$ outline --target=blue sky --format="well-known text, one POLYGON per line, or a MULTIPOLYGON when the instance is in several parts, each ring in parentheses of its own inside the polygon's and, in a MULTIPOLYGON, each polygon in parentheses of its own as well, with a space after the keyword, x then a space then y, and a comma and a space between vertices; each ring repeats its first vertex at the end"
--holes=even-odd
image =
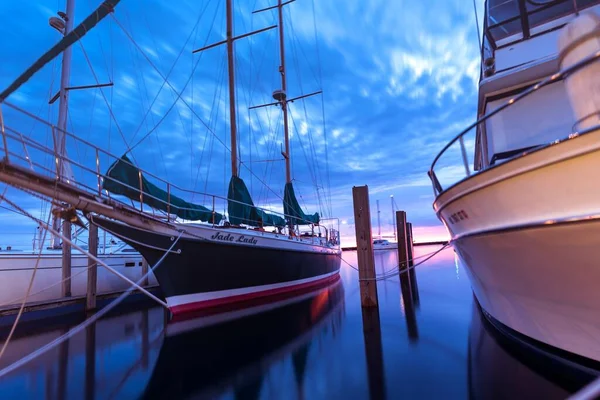
MULTIPOLYGON (((433 192, 426 173, 436 153, 475 117, 479 63, 476 25, 471 1, 459 0, 385 1, 334 0, 322 1, 298 0, 285 7, 289 98, 323 89, 322 95, 291 104, 293 178, 302 205, 310 212, 331 213, 324 195, 330 193, 332 213, 343 221, 343 236, 353 236, 352 185, 369 185, 374 226, 376 231, 375 200, 380 200, 383 232, 391 232, 390 194, 394 196, 400 209, 405 209, 416 228, 416 240, 443 236, 445 232, 432 210, 433 192), (329 159, 329 180, 324 160, 329 159), (325 152, 325 131, 329 150, 325 152)), ((120 156, 158 123, 158 127, 132 151, 137 165, 183 188, 225 195, 230 173, 229 153, 219 141, 230 145, 224 45, 195 55, 192 50, 223 39, 225 31, 224 1, 196 1, 122 0, 115 12, 82 40, 74 46, 71 85, 114 82, 113 88, 71 92, 68 131, 120 156), (182 94, 179 102, 169 84, 182 94), (108 102, 118 122, 111 121, 108 102)), ((279 148, 283 142, 280 111, 275 106, 249 112, 246 107, 271 101, 271 92, 279 87, 277 35, 275 29, 236 42, 238 128, 242 164, 241 175, 251 190, 255 203, 280 211, 285 176, 279 148)), ((58 10, 64 10, 64 1, 1 2, 1 13, 14 16, 1 25, 3 61, 0 82, 2 89, 61 37, 46 22, 58 10)), ((7 100, 55 124, 58 102, 49 107, 47 99, 58 90, 59 59, 42 70, 7 100)), ((276 24, 276 13, 268 12, 252 16, 251 11, 271 5, 271 0, 236 1, 235 30, 236 35, 276 24)), ((5 112, 6 124, 41 141, 48 140, 48 129, 5 112)), ((0 209, 3 226, 0 235, 16 231, 29 235, 35 225, 0 209)), ((464 173, 456 150, 442 164, 441 178, 449 183, 464 173)), ((93 152, 69 142, 68 154, 83 164, 95 163, 93 152)), ((40 202, 10 188, 7 195, 39 215, 40 202)), ((76 23, 82 20, 100 1, 76 0, 76 23)), ((90 179, 74 169, 76 181, 90 179)), ((194 201, 211 202, 204 197, 195 196, 194 201)), ((483 1, 478 1, 480 24, 483 1)))

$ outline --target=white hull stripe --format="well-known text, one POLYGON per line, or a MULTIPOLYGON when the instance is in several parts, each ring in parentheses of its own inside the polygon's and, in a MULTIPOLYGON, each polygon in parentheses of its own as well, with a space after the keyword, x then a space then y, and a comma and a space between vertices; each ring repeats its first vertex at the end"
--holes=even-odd
POLYGON ((339 273, 338 269, 333 272, 308 278, 274 284, 256 286, 233 289, 227 290, 208 292, 190 294, 166 297, 166 301, 169 307, 176 307, 181 305, 231 297, 282 288, 308 283, 324 279, 339 273))

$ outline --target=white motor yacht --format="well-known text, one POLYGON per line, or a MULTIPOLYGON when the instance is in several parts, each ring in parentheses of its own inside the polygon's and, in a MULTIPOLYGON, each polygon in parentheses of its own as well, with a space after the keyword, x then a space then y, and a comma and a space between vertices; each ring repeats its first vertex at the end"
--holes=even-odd
POLYGON ((579 360, 600 362, 600 187, 597 178, 600 164, 600 0, 486 0, 482 47, 482 69, 479 87, 478 121, 454 138, 435 159, 429 173, 436 197, 433 208, 450 233, 453 246, 466 266, 475 296, 487 315, 524 337, 579 360), (447 174, 462 156, 466 174, 459 177, 447 174))

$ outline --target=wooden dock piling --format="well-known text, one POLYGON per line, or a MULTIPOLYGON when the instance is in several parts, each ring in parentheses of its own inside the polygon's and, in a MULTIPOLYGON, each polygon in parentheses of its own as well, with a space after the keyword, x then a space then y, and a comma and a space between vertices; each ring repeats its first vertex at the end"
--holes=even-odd
POLYGON ((362 308, 362 317, 365 351, 367 366, 367 376, 369 391, 370 399, 385 399, 385 371, 384 367, 382 343, 379 311, 378 307, 370 307, 368 308, 362 308))
MULTIPOLYGON (((70 297, 71 295, 71 245, 63 240, 62 245, 62 293, 62 297, 70 297)), ((63 235, 70 240, 72 236, 71 233, 71 221, 64 219, 62 223, 62 227, 63 235)))
POLYGON ((412 228, 412 223, 407 223, 407 238, 408 260, 409 260, 408 264, 411 268, 409 271, 409 275, 412 297, 416 307, 420 306, 420 300, 417 281, 416 273, 416 269, 411 267, 414 267, 414 244, 412 228))
MULTIPOLYGON (((94 310, 96 307, 97 275, 97 265, 96 261, 89 257, 88 258, 87 292, 86 301, 86 310, 94 310)), ((97 258, 98 254, 98 229, 97 225, 89 223, 88 251, 97 258)))
POLYGON ((85 398, 93 400, 96 394, 96 324, 91 324, 85 328, 85 369, 84 388, 85 398))
POLYGON ((407 225, 406 216, 406 212, 402 211, 396 211, 396 225, 397 229, 398 251, 399 274, 403 301, 406 308, 409 303, 412 308, 412 297, 409 274, 407 270, 409 257, 408 256, 407 225))
POLYGON ((352 191, 353 195, 356 240, 357 244, 357 256, 359 273, 361 302, 362 307, 375 307, 378 305, 377 294, 377 288, 375 278, 375 265, 373 251, 373 247, 368 190, 368 186, 355 186, 352 191))

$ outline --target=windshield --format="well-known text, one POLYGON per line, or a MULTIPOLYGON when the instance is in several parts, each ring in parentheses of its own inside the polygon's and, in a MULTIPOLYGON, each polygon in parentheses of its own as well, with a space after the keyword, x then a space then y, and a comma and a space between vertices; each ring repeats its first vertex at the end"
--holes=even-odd
POLYGON ((529 38, 531 34, 531 29, 556 19, 570 14, 596 4, 600 4, 600 0, 488 0, 486 9, 487 13, 486 26, 487 24, 487 35, 494 43, 505 38, 516 35, 515 40, 523 38, 529 38))

